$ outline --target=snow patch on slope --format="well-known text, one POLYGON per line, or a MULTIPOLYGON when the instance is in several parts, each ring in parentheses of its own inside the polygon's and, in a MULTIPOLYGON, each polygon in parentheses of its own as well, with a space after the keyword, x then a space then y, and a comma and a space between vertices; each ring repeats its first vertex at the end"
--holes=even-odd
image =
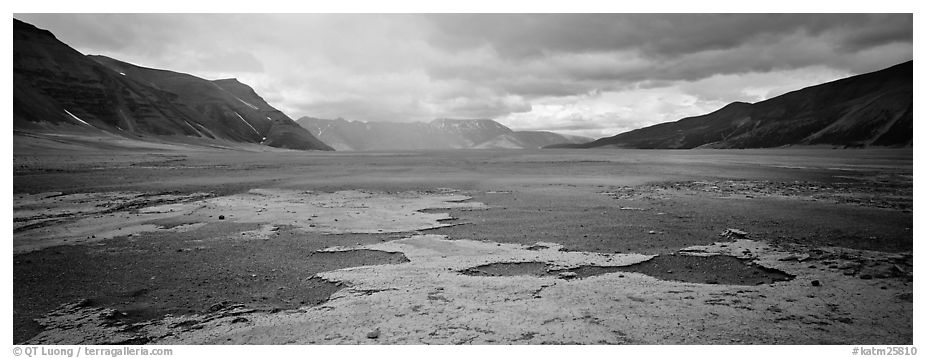
POLYGON ((258 107, 251 104, 243 100, 238 97, 233 95, 236 99, 244 104, 249 107, 253 109, 257 110, 259 109, 258 107))
POLYGON ((260 133, 249 123, 245 120, 243 118, 238 112, 234 112, 242 122, 243 122, 255 132, 253 133, 255 133, 260 136, 260 133))
POLYGON ((66 109, 63 111, 74 119, 85 125, 92 127, 94 127, 93 126, 81 119, 76 116, 67 110, 66 109))

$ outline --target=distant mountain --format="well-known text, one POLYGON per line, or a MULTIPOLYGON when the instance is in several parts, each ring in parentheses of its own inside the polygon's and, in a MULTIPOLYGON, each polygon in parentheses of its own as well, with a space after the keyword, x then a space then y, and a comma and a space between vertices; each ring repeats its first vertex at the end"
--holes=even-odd
POLYGON ((591 138, 561 135, 556 133, 540 131, 515 131, 493 120, 485 119, 439 119, 429 122, 396 123, 388 122, 365 122, 336 119, 332 120, 307 117, 303 117, 296 121, 316 136, 336 149, 349 151, 453 149, 502 148, 516 149, 539 148, 548 145, 562 143, 585 143, 591 138))
POLYGON ((675 122, 664 123, 577 145, 556 145, 548 147, 569 148, 588 148, 605 146, 627 148, 757 148, 793 145, 831 145, 847 147, 886 146, 911 146, 913 137, 913 62, 909 61, 880 71, 854 76, 791 92, 754 104, 735 102, 707 115, 685 118, 675 122))
POLYGON ((463 148, 474 147, 491 140, 500 136, 513 134, 515 132, 507 127, 493 120, 487 119, 470 119, 466 120, 458 119, 436 119, 429 123, 429 125, 453 137, 461 138, 464 144, 463 148))
POLYGON ((144 68, 101 56, 86 56, 56 39, 52 33, 21 21, 14 19, 14 130, 53 132, 59 131, 114 134, 135 139, 162 139, 183 138, 184 143, 199 137, 205 143, 224 141, 259 144, 283 148, 332 150, 321 142, 285 115, 265 102, 249 87, 234 80, 210 81, 182 73, 144 68))

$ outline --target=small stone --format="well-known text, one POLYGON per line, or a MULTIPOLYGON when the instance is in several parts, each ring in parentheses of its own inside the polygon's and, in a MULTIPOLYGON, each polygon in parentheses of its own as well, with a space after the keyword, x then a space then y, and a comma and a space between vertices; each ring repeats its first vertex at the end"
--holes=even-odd
POLYGON ((860 276, 859 277, 859 278, 865 280, 869 280, 873 278, 873 276, 869 274, 864 274, 860 276))
POLYGON ((576 276, 578 275, 574 272, 568 271, 564 271, 566 272, 562 272, 559 274, 559 278, 564 279, 570 279, 578 277, 576 276))
POLYGON ((668 274, 672 274, 673 272, 673 270, 667 270, 666 273, 668 274))
POLYGON ((746 239, 748 235, 748 232, 741 230, 733 228, 728 228, 719 235, 721 236, 728 239, 746 239))
POLYGON ((237 317, 230 322, 232 323, 242 323, 250 321, 246 318, 242 317, 237 317))
POLYGON ((819 286, 822 284, 817 280, 812 280, 811 283, 812 286, 819 286))
POLYGON ((225 216, 223 215, 219 215, 218 219, 220 220, 224 220, 225 218, 225 216))
POLYGON ((378 328, 374 330, 368 333, 367 333, 366 337, 369 339, 377 339, 380 335, 380 331, 378 328))
POLYGON ((83 299, 82 299, 76 303, 76 307, 88 307, 92 305, 93 303, 93 301, 89 299, 85 298, 83 299))

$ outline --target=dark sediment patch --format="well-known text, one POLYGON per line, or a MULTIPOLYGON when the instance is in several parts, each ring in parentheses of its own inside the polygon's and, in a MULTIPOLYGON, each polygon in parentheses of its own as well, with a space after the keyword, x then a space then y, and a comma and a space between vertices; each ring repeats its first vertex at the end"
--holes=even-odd
POLYGON ((460 271, 463 275, 474 276, 534 276, 539 277, 552 276, 556 276, 566 280, 577 279, 601 275, 608 273, 624 271, 624 268, 619 266, 606 266, 588 265, 562 269, 554 269, 548 264, 541 262, 499 262, 473 267, 460 271))
POLYGON ((556 276, 565 279, 578 279, 601 275, 607 273, 624 271, 622 267, 611 267, 592 265, 586 265, 573 268, 561 269, 552 269, 550 265, 542 262, 502 262, 478 266, 460 271, 463 274, 473 276, 491 276, 495 277, 504 276, 533 276, 537 277, 556 276))
MULTIPOLYGON (((366 249, 358 249, 356 250, 332 251, 319 251, 311 253, 309 258, 324 258, 328 260, 341 261, 354 261, 359 260, 363 262, 369 262, 373 265, 392 264, 397 264, 404 263, 409 261, 405 255, 399 252, 391 252, 366 249)), ((357 267, 355 264, 349 267, 357 267)))
POLYGON ((663 280, 711 284, 740 285, 758 285, 791 280, 794 276, 779 270, 768 268, 743 259, 722 255, 703 256, 681 255, 656 256, 653 259, 627 266, 607 266, 585 265, 572 268, 554 269, 548 264, 540 262, 502 262, 483 265, 463 270, 459 273, 472 276, 534 276, 538 277, 553 276, 565 279, 580 279, 615 272, 631 272, 640 273, 663 280))
POLYGON ((313 277, 317 273, 352 267, 405 262, 406 258, 401 254, 369 250, 320 253, 316 251, 327 247, 377 243, 398 238, 394 235, 357 234, 327 235, 308 233, 284 225, 268 240, 234 240, 221 237, 237 237, 240 232, 257 229, 260 224, 212 223, 187 233, 155 232, 104 240, 96 244, 59 246, 22 254, 14 255, 13 274, 14 342, 21 343, 36 335, 43 329, 35 320, 64 304, 85 300, 88 306, 114 309, 125 314, 118 319, 127 324, 162 318, 165 314, 180 315, 205 313, 216 303, 242 304, 249 308, 263 310, 289 309, 321 304, 344 285, 313 277))
MULTIPOLYGON (((599 193, 619 191, 611 186, 595 187, 596 192, 549 190, 516 191, 505 195, 495 195, 472 192, 473 199, 488 206, 485 210, 446 209, 447 213, 463 222, 476 224, 438 228, 428 231, 455 239, 484 240, 530 246, 538 242, 549 242, 559 244, 569 251, 612 253, 668 254, 687 247, 712 244, 726 228, 738 228, 750 233, 749 238, 775 244, 800 244, 810 246, 833 246, 890 252, 903 252, 913 250, 912 213, 862 205, 837 205, 825 200, 784 200, 779 197, 757 196, 749 198, 744 195, 723 197, 700 191, 662 190, 645 185, 632 188, 638 192, 632 198, 616 200, 599 193), (647 210, 620 210, 628 207, 647 210)), ((816 175, 800 179, 821 179, 816 175)))
POLYGON ((461 271, 461 273, 472 276, 550 276, 547 264, 540 262, 501 262, 478 266, 461 271))
POLYGON ((757 264, 752 261, 724 255, 697 256, 676 254, 658 256, 640 263, 623 267, 622 271, 640 273, 664 280, 712 284, 739 285, 758 285, 790 280, 795 277, 780 270, 765 267, 757 264))

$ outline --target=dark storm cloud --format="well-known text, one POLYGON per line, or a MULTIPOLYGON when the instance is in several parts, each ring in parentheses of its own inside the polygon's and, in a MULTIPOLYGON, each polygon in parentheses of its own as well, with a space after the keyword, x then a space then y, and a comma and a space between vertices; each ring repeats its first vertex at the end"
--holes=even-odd
POLYGON ((912 43, 913 37, 913 18, 912 14, 874 14, 866 17, 867 22, 862 26, 849 26, 849 34, 839 45, 843 52, 852 52, 880 46, 892 43, 912 43))
POLYGON ((143 50, 153 53, 161 52, 172 45, 177 37, 194 35, 197 31, 197 21, 187 16, 180 16, 165 14, 52 14, 17 14, 16 18, 42 26, 50 27, 59 39, 65 40, 70 46, 81 48, 90 48, 109 53, 122 51, 126 49, 143 50))
POLYGON ((892 41, 912 41, 912 14, 453 14, 429 15, 437 30, 428 39, 435 46, 453 49, 462 49, 488 45, 496 49, 501 55, 514 57, 539 56, 552 52, 594 52, 627 49, 639 49, 654 57, 676 56, 709 50, 720 50, 736 47, 757 38, 803 32, 812 37, 826 31, 844 29, 861 29, 860 36, 846 39, 849 43, 874 33, 887 35, 865 45, 873 46, 892 41))
MULTIPOLYGON (((775 54, 762 53, 761 47, 773 46, 790 37, 808 39, 819 38, 817 45, 835 50, 825 55, 848 54, 892 43, 912 43, 912 14, 529 14, 475 14, 470 15, 434 15, 430 17, 437 30, 431 33, 428 41, 437 47, 458 51, 482 47, 490 47, 502 58, 519 62, 531 59, 546 58, 562 53, 601 53, 636 52, 650 64, 633 72, 620 69, 592 69, 583 73, 568 73, 570 78, 597 78, 639 80, 657 77, 677 79, 698 79, 718 73, 746 72, 799 67, 806 65, 806 48, 778 48, 775 54), (704 53, 726 54, 745 49, 751 52, 757 48, 762 56, 774 55, 776 59, 740 57, 736 62, 727 60, 718 65, 678 60, 693 58, 712 63, 714 59, 696 55, 704 53)), ((474 73, 478 76, 489 76, 468 68, 460 68, 458 72, 474 73)), ((847 67, 832 55, 831 65, 847 67)), ((437 75, 450 73, 453 69, 443 69, 437 75)), ((814 59, 816 64, 827 59, 814 59)))

